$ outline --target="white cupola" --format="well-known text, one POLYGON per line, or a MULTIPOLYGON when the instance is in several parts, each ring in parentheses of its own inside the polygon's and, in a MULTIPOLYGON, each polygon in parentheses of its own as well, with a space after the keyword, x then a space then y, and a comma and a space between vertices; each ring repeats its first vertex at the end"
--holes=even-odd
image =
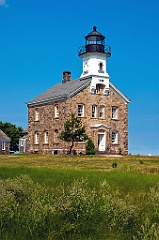
POLYGON ((109 76, 107 72, 106 61, 107 58, 111 56, 111 47, 107 45, 105 45, 105 38, 101 33, 97 32, 95 25, 92 32, 88 34, 85 38, 86 42, 85 46, 80 47, 79 50, 79 58, 80 56, 83 60, 83 71, 80 77, 81 78, 86 77, 91 75, 104 77, 109 78, 109 76))

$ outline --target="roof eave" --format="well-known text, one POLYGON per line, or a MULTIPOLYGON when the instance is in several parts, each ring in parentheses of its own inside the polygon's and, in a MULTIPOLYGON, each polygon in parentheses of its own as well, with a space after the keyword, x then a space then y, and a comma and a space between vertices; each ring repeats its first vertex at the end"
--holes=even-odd
POLYGON ((27 107, 37 106, 46 104, 55 102, 64 101, 72 97, 81 91, 88 86, 89 86, 91 80, 87 80, 83 85, 77 88, 73 91, 67 94, 59 95, 55 97, 37 101, 33 101, 29 102, 26 103, 27 107))
POLYGON ((25 104, 29 107, 33 106, 37 106, 50 103, 59 101, 63 101, 67 99, 67 95, 65 94, 66 95, 62 95, 51 98, 46 99, 37 101, 33 102, 35 101, 29 102, 28 102, 25 104))
POLYGON ((110 89, 114 92, 126 103, 128 103, 132 101, 127 97, 116 87, 115 86, 115 85, 110 82, 109 81, 110 89))
POLYGON ((71 98, 72 97, 84 89, 88 86, 89 86, 89 85, 91 81, 92 80, 90 80, 86 82, 81 86, 70 93, 68 94, 68 98, 71 98))

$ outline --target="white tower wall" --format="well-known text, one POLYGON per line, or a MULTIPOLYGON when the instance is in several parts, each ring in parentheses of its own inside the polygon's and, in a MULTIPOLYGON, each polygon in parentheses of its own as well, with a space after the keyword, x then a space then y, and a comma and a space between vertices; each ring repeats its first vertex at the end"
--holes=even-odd
POLYGON ((96 75, 109 78, 109 76, 107 72, 106 63, 106 58, 105 54, 99 53, 85 53, 83 57, 83 71, 80 77, 80 78, 85 77, 92 75, 96 75))

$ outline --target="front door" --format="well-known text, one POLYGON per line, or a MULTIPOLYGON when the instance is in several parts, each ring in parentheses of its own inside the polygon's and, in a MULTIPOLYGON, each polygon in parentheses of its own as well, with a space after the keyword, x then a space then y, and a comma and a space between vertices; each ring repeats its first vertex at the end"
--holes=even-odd
POLYGON ((105 131, 99 131, 98 134, 98 150, 101 151, 105 151, 106 146, 106 142, 105 131))

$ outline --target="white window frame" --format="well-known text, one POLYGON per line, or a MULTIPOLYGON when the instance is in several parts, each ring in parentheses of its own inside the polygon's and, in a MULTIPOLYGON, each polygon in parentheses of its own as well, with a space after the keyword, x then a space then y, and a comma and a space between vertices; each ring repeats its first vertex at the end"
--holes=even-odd
POLYGON ((102 118, 104 117, 104 106, 99 106, 99 117, 102 118))
POLYGON ((5 150, 6 146, 5 141, 2 141, 2 150, 5 150))
POLYGON ((48 131, 45 131, 44 134, 44 143, 47 144, 48 144, 48 131))
POLYGON ((118 117, 118 107, 113 106, 112 109, 112 119, 117 119, 118 117))
POLYGON ((39 109, 37 107, 35 110, 35 121, 39 121, 39 109))
POLYGON ((24 145, 24 140, 22 138, 20 141, 20 146, 23 147, 24 145))
POLYGON ((39 132, 36 132, 35 135, 35 144, 39 144, 39 132))
POLYGON ((96 112, 97 106, 96 105, 92 105, 92 117, 96 117, 96 112))
POLYGON ((112 144, 118 144, 118 139, 119 141, 118 136, 118 131, 114 130, 113 132, 112 130, 112 144))
POLYGON ((82 104, 78 104, 78 117, 84 117, 84 105, 82 104))
POLYGON ((59 109, 58 105, 55 105, 55 118, 58 118, 59 116, 59 109))

